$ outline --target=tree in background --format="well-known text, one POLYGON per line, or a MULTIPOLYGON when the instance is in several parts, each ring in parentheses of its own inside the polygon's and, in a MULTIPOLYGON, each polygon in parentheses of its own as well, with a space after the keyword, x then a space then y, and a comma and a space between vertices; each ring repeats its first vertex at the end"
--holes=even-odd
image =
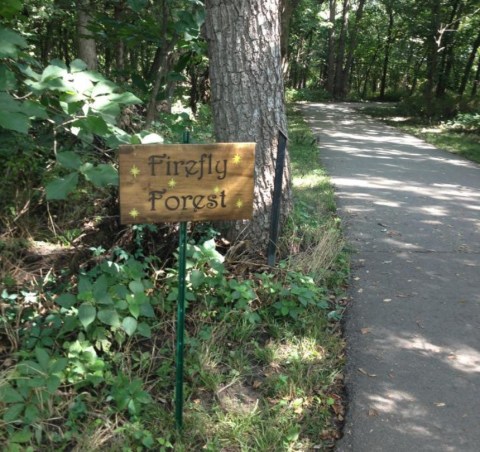
MULTIPOLYGON (((206 0, 206 32, 209 50, 211 87, 212 93, 211 103, 213 111, 215 134, 218 142, 240 141, 257 143, 256 154, 255 175, 254 219, 246 225, 237 222, 232 232, 234 236, 247 237, 262 249, 267 246, 278 134, 279 130, 286 130, 280 43, 279 0, 256 0, 248 1, 228 0, 206 0)), ((288 164, 284 177, 283 200, 283 213, 288 214, 291 204, 291 194, 288 164)))

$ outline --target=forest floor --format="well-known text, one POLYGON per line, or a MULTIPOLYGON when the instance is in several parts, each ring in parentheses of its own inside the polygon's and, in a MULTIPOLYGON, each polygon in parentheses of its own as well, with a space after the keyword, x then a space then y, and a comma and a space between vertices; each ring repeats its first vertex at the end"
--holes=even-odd
POLYGON ((353 450, 357 452, 395 450, 476 451, 480 440, 478 425, 478 401, 480 397, 480 295, 478 273, 480 262, 480 223, 479 218, 480 184, 480 167, 476 164, 440 150, 422 140, 375 121, 354 111, 358 104, 309 103, 300 108, 317 137, 323 162, 335 186, 339 212, 345 227, 347 239, 356 250, 352 259, 351 298, 346 317, 347 363, 346 379, 348 406, 344 435, 337 445, 339 451, 353 450))

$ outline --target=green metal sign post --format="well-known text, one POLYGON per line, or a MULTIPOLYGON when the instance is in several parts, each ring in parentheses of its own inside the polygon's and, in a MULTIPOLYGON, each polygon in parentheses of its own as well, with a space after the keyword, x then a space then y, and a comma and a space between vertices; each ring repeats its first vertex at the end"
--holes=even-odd
POLYGON ((236 143, 190 144, 190 134, 186 131, 183 135, 183 144, 156 144, 122 145, 119 150, 119 188, 120 220, 122 224, 143 224, 165 222, 179 222, 178 275, 177 319, 176 324, 176 341, 175 420, 177 429, 181 431, 183 427, 184 390, 184 347, 185 325, 187 221, 222 221, 250 219, 253 212, 255 143, 236 143))
MULTIPOLYGON (((186 286, 185 282, 186 278, 186 254, 187 232, 187 222, 181 222, 179 230, 179 251, 178 294, 177 313, 176 336, 176 375, 175 398, 175 416, 177 429, 181 430, 183 426, 183 385, 184 363, 184 342, 185 320, 185 296, 186 286)), ((190 140, 189 133, 187 130, 183 135, 183 143, 188 144, 190 140)))

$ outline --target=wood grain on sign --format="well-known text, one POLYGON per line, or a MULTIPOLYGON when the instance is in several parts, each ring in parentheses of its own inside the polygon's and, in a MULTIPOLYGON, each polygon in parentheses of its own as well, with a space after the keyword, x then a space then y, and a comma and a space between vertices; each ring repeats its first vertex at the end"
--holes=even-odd
POLYGON ((255 158, 255 143, 216 143, 218 144, 126 145, 120 146, 119 157, 120 197, 120 215, 122 224, 193 221, 234 220, 251 218, 253 209, 254 170, 255 158))

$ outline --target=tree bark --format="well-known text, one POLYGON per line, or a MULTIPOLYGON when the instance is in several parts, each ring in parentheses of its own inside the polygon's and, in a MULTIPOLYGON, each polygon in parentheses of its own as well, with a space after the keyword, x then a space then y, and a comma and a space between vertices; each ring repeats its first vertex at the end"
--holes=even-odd
POLYGON ((451 14, 449 20, 449 25, 445 25, 445 30, 441 33, 445 35, 443 41, 442 58, 439 67, 439 74, 438 83, 436 89, 436 97, 440 97, 444 96, 449 85, 450 75, 454 62, 455 38, 461 22, 459 17, 463 10, 462 5, 460 0, 456 0, 453 5, 451 14))
POLYGON ((476 96, 478 88, 480 84, 480 59, 479 57, 476 73, 473 82, 471 93, 471 97, 472 99, 476 96))
POLYGON ((341 89, 341 97, 344 98, 348 94, 349 88, 349 82, 353 64, 355 51, 357 47, 358 43, 358 31, 359 25, 363 16, 363 12, 366 0, 360 0, 355 14, 355 22, 353 28, 350 32, 350 36, 348 44, 348 49, 347 56, 342 76, 343 81, 343 85, 341 89))
POLYGON ((284 75, 286 75, 288 71, 288 49, 290 25, 293 13, 299 4, 301 0, 280 0, 280 17, 281 23, 280 44, 282 60, 282 70, 284 75))
POLYGON ((78 52, 79 58, 85 62, 89 70, 97 70, 97 55, 96 42, 90 31, 88 29, 92 21, 92 5, 90 0, 77 0, 77 20, 78 52))
POLYGON ((342 19, 338 42, 336 55, 335 70, 334 97, 337 98, 343 98, 344 96, 345 75, 344 68, 344 61, 346 44, 349 13, 351 6, 350 0, 343 0, 342 19))
POLYGON ((438 52, 441 36, 439 35, 441 6, 439 0, 430 0, 430 21, 426 44, 427 72, 427 81, 425 85, 424 95, 429 106, 434 96, 435 88, 438 82, 438 52))
MULTIPOLYGON (((123 40, 117 37, 115 48, 116 60, 115 62, 117 74, 121 80, 124 78, 125 62, 125 45, 123 40)), ((120 0, 114 4, 114 18, 117 23, 122 23, 124 19, 124 14, 126 5, 124 0, 120 0)))
POLYGON ((461 84, 459 90, 459 94, 462 95, 464 94, 470 75, 471 70, 473 66, 478 49, 480 46, 480 32, 476 38, 474 42, 466 64, 463 74, 461 84))
POLYGON ((387 10, 389 18, 389 21, 387 33, 387 40, 386 42, 383 63, 382 75, 380 89, 380 98, 384 99, 386 88, 387 76, 389 60, 390 53, 390 49, 393 42, 393 34, 394 18, 393 9, 389 3, 387 6, 387 10))
POLYGON ((162 0, 162 33, 161 44, 157 49, 151 71, 150 72, 154 78, 152 90, 150 94, 150 98, 147 107, 145 122, 146 127, 149 127, 154 120, 157 112, 157 98, 161 85, 171 66, 169 58, 178 38, 175 33, 169 40, 167 36, 167 32, 169 13, 169 8, 167 0, 162 0))
MULTIPOLYGON (((279 129, 286 133, 286 120, 283 93, 283 83, 281 62, 279 7, 279 0, 207 0, 205 4, 206 8, 206 33, 209 50, 213 116, 216 139, 221 142, 256 142, 254 209, 253 219, 248 222, 237 222, 229 228, 227 236, 231 239, 247 238, 257 250, 265 251, 268 243, 274 174, 279 129)), ((282 199, 282 216, 286 217, 291 207, 291 193, 289 165, 288 160, 284 175, 282 199)))
POLYGON ((335 72, 335 43, 336 39, 335 30, 336 6, 336 0, 329 0, 329 27, 328 34, 327 57, 327 77, 326 86, 327 92, 332 96, 334 92, 335 72))

